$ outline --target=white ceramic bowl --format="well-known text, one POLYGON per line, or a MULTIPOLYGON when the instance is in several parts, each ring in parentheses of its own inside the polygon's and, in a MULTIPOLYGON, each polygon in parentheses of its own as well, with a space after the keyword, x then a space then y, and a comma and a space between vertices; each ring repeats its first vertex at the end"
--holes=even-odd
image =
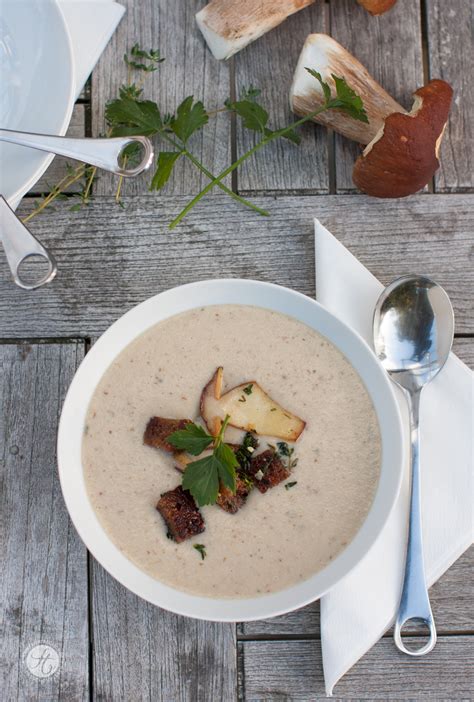
MULTIPOLYGON (((0 15, 0 128, 60 135, 64 135, 69 123, 74 103, 75 91, 73 58, 69 34, 60 9, 56 0, 1 0, 0 15)), ((12 144, 0 143, 0 192, 15 207, 19 200, 35 183, 51 162, 53 155, 12 144)))
POLYGON ((59 426, 58 447, 59 472, 64 497, 72 520, 85 544, 95 557, 115 578, 132 591, 150 602, 177 613, 201 619, 224 621, 243 621, 270 617, 296 609, 318 598, 334 586, 364 557, 379 535, 395 502, 401 484, 403 440, 401 421, 391 382, 370 348, 359 336, 312 299, 283 287, 267 283, 236 279, 205 281, 182 286, 162 293, 133 308, 110 327, 88 353, 76 374, 66 398, 59 426), (382 463, 379 483, 375 498, 366 520, 354 539, 330 565, 310 578, 284 590, 255 598, 237 599, 217 599, 191 595, 174 589, 150 577, 128 560, 112 542, 100 524, 88 499, 81 461, 81 447, 87 408, 97 386, 104 373, 120 352, 134 339, 159 321, 189 309, 215 304, 238 304, 258 306, 288 315, 306 324, 326 337, 343 353, 361 377, 372 399, 380 425, 382 445, 382 463))

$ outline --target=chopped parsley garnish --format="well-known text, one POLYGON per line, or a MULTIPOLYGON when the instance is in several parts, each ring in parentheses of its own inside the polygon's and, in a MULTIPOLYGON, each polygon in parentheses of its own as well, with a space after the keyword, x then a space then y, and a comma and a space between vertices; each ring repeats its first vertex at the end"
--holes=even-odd
POLYGON ((297 485, 297 481, 292 481, 285 484, 285 489, 288 490, 297 485))
POLYGON ((287 458, 287 466, 289 470, 290 470, 296 466, 298 462, 298 458, 292 458, 294 453, 294 447, 290 447, 286 442, 278 442, 277 444, 276 451, 280 458, 287 458))
POLYGON ((193 547, 195 549, 200 553, 202 561, 203 560, 206 558, 206 550, 205 545, 201 544, 194 544, 193 547))
POLYGON ((253 384, 249 384, 248 386, 243 389, 243 392, 247 395, 253 394, 252 393, 253 384))
POLYGON ((255 435, 248 431, 245 436, 241 445, 237 451, 235 455, 238 461, 240 467, 244 472, 248 469, 252 456, 255 450, 258 446, 258 441, 255 435))

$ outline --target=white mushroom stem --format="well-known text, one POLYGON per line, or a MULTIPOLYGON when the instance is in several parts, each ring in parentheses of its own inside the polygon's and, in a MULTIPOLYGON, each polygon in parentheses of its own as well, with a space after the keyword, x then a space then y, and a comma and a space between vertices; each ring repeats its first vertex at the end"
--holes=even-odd
POLYGON ((364 66, 330 36, 323 34, 312 34, 307 37, 297 64, 290 92, 290 107, 298 116, 305 116, 324 104, 324 97, 320 83, 307 72, 306 66, 320 73, 323 80, 331 86, 333 95, 335 95, 335 88, 332 74, 345 79, 347 83, 361 98, 369 120, 368 124, 359 121, 342 111, 335 109, 324 112, 314 118, 315 121, 331 128, 335 131, 350 139, 365 145, 372 141, 383 127, 385 118, 390 114, 396 112, 406 112, 370 75, 364 66))
POLYGON ((211 2, 196 14, 196 21, 213 55, 218 59, 227 59, 264 34, 283 22, 286 18, 314 2, 316 0, 211 0, 211 2))

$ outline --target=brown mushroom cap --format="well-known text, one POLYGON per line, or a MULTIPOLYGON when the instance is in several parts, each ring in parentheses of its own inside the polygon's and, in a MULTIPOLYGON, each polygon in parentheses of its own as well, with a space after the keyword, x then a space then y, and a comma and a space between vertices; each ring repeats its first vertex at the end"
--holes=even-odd
POLYGON ((393 113, 388 116, 383 127, 357 160, 353 170, 353 182, 363 192, 376 197, 387 198, 396 198, 410 195, 424 187, 439 167, 438 154, 441 138, 447 121, 453 93, 451 86, 442 80, 433 80, 414 93, 415 99, 412 110, 409 114, 393 113))
POLYGON ((398 0, 358 0, 359 4, 363 7, 373 15, 377 15, 382 14, 392 8, 398 0))

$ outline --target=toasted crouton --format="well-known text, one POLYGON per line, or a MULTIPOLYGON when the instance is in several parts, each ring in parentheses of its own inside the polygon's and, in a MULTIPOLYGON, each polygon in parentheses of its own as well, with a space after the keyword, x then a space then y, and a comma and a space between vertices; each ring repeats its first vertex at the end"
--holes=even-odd
POLYGON ((253 487, 251 480, 241 476, 237 473, 236 480, 236 490, 235 494, 233 493, 227 488, 221 485, 216 503, 219 506, 225 511, 234 515, 245 503, 247 498, 253 487))
POLYGON ((163 493, 156 506, 164 520, 168 530, 168 536, 178 543, 201 533, 205 530, 204 520, 191 494, 179 485, 173 490, 163 493))
POLYGON ((193 421, 189 419, 176 419, 157 417, 152 417, 148 422, 145 431, 143 440, 146 445, 156 448, 159 448, 170 453, 176 452, 176 448, 166 441, 169 436, 176 431, 183 429, 193 421))
POLYGON ((252 458, 248 471, 254 481, 255 485, 261 493, 265 493, 269 489, 279 484, 290 476, 290 471, 282 462, 274 450, 268 449, 252 458))

